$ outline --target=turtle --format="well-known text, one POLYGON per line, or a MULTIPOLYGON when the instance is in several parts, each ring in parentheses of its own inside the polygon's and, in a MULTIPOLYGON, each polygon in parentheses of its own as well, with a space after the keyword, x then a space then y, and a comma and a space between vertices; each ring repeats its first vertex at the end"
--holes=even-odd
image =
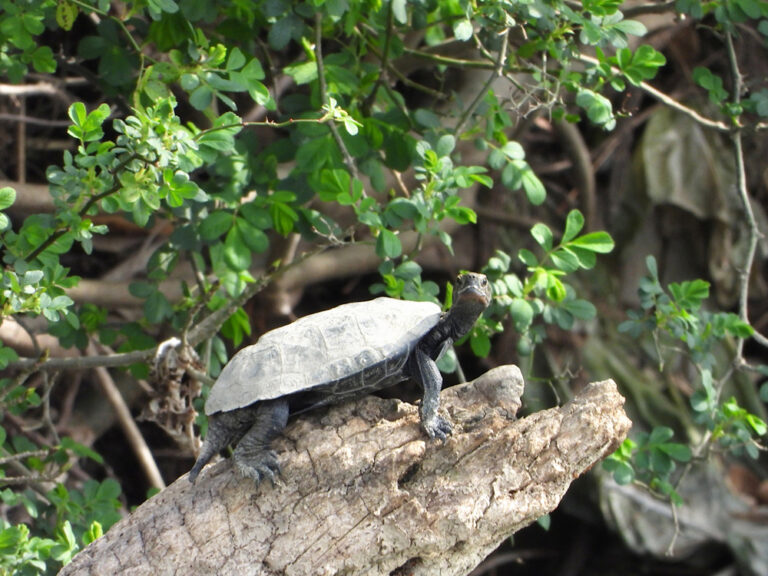
POLYGON ((427 437, 444 441, 452 431, 452 425, 438 414, 442 377, 435 363, 454 341, 468 333, 491 301, 491 287, 483 274, 469 272, 458 275, 455 285, 452 308, 444 314, 434 302, 420 302, 381 297, 368 301, 351 303, 306 316, 292 323, 265 333, 256 343, 240 350, 222 370, 211 390, 204 408, 209 420, 208 432, 198 457, 188 477, 193 484, 200 472, 213 456, 230 445, 236 445, 232 456, 235 468, 241 476, 253 479, 257 485, 266 478, 274 485, 281 472, 276 454, 270 444, 284 429, 290 415, 360 397, 408 379, 416 380, 424 388, 419 419, 427 437))

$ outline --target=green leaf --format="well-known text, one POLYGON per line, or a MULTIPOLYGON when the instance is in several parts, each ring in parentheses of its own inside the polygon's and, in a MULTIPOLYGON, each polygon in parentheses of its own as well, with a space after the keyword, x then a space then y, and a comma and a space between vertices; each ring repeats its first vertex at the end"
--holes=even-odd
POLYGON ((542 204, 546 198, 546 190, 543 184, 536 174, 529 168, 521 173, 522 180, 522 186, 526 193, 528 200, 533 204, 537 206, 542 204))
POLYGON ((615 245, 613 240, 607 232, 601 231, 590 233, 577 238, 571 241, 571 246, 575 246, 592 252, 601 253, 610 253, 613 249, 615 245))
POLYGON ((754 333, 754 328, 748 323, 743 321, 735 315, 729 315, 729 320, 725 328, 735 337, 745 339, 751 337, 754 333))
POLYGON ((670 283, 669 290, 676 302, 683 308, 691 310, 697 310, 709 296, 709 290, 710 284, 703 280, 697 279, 692 281, 686 281, 679 283, 670 283))
MULTIPOLYGON (((5 369, 11 361, 12 362, 18 360, 18 355, 13 349, 0 345, 0 369, 5 369)), ((0 442, 0 446, 3 444, 0 442)))
POLYGON ((745 416, 747 422, 758 436, 764 436, 768 431, 768 426, 762 419, 755 415, 748 412, 745 416))
POLYGON ((349 174, 346 170, 338 169, 326 169, 321 172, 319 182, 319 187, 317 187, 318 195, 322 201, 335 202, 340 194, 348 194, 350 189, 351 179, 349 174))
POLYGON ((539 265, 539 262, 537 258, 530 250, 524 249, 520 249, 518 252, 518 259, 528 266, 529 268, 533 268, 539 265))
POLYGON ((472 35, 474 31, 473 26, 471 21, 467 19, 457 20, 459 21, 454 22, 453 27, 454 35, 457 40, 462 41, 466 41, 472 38, 472 35))
POLYGON ((211 213, 201 222, 199 230, 203 240, 209 241, 217 239, 229 230, 233 223, 233 217, 231 213, 224 211, 217 211, 211 213))
POLYGON ((213 100, 213 90, 208 86, 204 85, 200 85, 191 92, 189 101, 192 106, 198 110, 206 110, 211 104, 213 100))
POLYGON ((279 19, 269 28, 268 41, 270 47, 278 51, 286 48, 291 39, 300 39, 304 29, 304 21, 296 15, 291 13, 279 19))
POLYGON ((692 73, 693 80, 708 92, 710 101, 715 104, 719 104, 728 98, 728 93, 723 86, 723 81, 721 77, 713 73, 708 69, 704 67, 695 67, 692 73))
POLYGON ((40 46, 31 54, 31 62, 35 71, 36 71, 42 74, 52 74, 56 72, 57 66, 56 60, 55 60, 52 49, 48 46, 40 46))
POLYGON ((573 300, 567 300, 563 302, 562 307, 576 318, 583 320, 589 320, 595 317, 597 313, 595 306, 589 301, 582 299, 577 299, 573 300))
POLYGON ((647 29, 641 22, 633 20, 624 20, 615 24, 613 28, 621 31, 628 35, 632 35, 640 37, 645 35, 647 33, 647 29))
POLYGON ((531 234, 538 244, 547 252, 551 250, 553 245, 553 235, 549 227, 542 223, 536 223, 531 229, 531 234))
POLYGON ((88 458, 98 463, 103 463, 103 459, 100 454, 88 447, 75 441, 69 437, 63 437, 61 440, 61 446, 67 450, 68 450, 80 457, 84 458, 88 458))
POLYGON ((577 210, 571 210, 567 216, 565 229, 562 240, 562 243, 566 243, 573 239, 581 230, 584 225, 584 218, 581 212, 577 210))
POLYGON ((284 236, 288 236, 294 229, 294 225, 298 220, 298 215, 292 207, 283 202, 273 202, 270 206, 270 215, 272 219, 275 231, 284 236))
POLYGON ((0 188, 0 210, 4 210, 8 208, 15 202, 16 198, 16 192, 13 188, 9 187, 0 188))
POLYGON ((566 247, 560 247, 560 248, 551 253, 550 257, 555 268, 563 272, 568 273, 576 271, 580 266, 580 261, 577 255, 572 251, 566 247))
POLYGON ((75 4, 66 0, 59 0, 56 9, 56 22, 64 31, 71 31, 78 14, 78 6, 75 4))
POLYGON ((491 342, 489 336, 483 332, 474 331, 470 338, 470 346, 474 355, 480 358, 485 358, 489 355, 491 348, 491 342))
POLYGON ((84 546, 87 546, 99 538, 103 535, 103 528, 101 523, 95 520, 94 520, 86 531, 83 535, 82 540, 84 546))
MULTIPOLYGON (((633 482, 636 476, 635 471, 629 463, 623 462, 618 462, 613 470, 613 476, 618 485, 627 485, 633 482)), ((606 465, 609 461, 605 461, 606 465)))
POLYGON ((687 462, 691 460, 692 454, 689 446, 678 443, 664 443, 657 448, 662 451, 673 459, 680 462, 687 462))
POLYGON ((400 24, 407 24, 408 18, 406 8, 407 4, 407 0, 390 0, 392 3, 392 11, 396 21, 400 24))
POLYGON ((239 227, 233 226, 227 234, 224 245, 224 257, 227 264, 232 270, 239 271, 247 270, 250 266, 251 262, 251 253, 241 234, 239 227))
POLYGON ((555 302, 561 302, 567 297, 567 291, 563 283, 553 274, 547 274, 547 286, 546 291, 547 297, 555 302))
POLYGON ((519 142, 515 141, 509 141, 501 148, 501 152, 508 158, 511 160, 525 160, 525 152, 522 146, 519 142))
POLYGON ((243 67, 246 61, 246 57, 238 47, 234 47, 231 51, 226 65, 226 69, 230 71, 238 70, 243 67))
POLYGON ((675 465, 671 457, 661 450, 653 450, 650 455, 650 468, 661 476, 665 476, 671 473, 674 469, 675 465))
POLYGON ((381 258, 387 258, 394 259, 399 257, 402 253, 402 246, 399 237, 393 232, 383 227, 379 232, 376 243, 376 253, 381 258))
POLYGON ((447 134, 440 137, 435 147, 435 151, 440 157, 447 156, 454 150, 456 141, 454 135, 447 134))
POLYGON ((509 162, 502 171, 501 178, 503 185, 512 190, 518 190, 522 185, 522 171, 517 162, 509 162))
POLYGON ((671 428, 664 426, 655 426, 649 436, 648 442, 652 444, 658 444, 666 442, 674 436, 674 432, 671 428))
POLYGON ((252 224, 247 220, 238 216, 235 221, 235 227, 237 227, 242 240, 253 253, 265 253, 269 246, 269 240, 267 236, 263 231, 252 224))
POLYGON ((75 126, 80 127, 84 124, 87 116, 87 112, 84 103, 78 101, 71 105, 68 111, 68 115, 75 126))
POLYGON ((302 85, 307 84, 317 79, 317 64, 313 61, 308 61, 286 66, 283 70, 287 76, 292 76, 297 85, 302 85))
POLYGON ((522 298, 513 298, 508 307, 508 310, 516 331, 521 333, 526 332, 531 325, 534 317, 534 309, 528 301, 522 298))
POLYGON ((192 91, 200 85, 200 77, 196 74, 186 73, 181 75, 179 83, 182 88, 186 91, 192 91))
POLYGON ((145 301, 144 312, 147 320, 153 324, 158 324, 172 315, 173 311, 172 307, 163 293, 158 290, 154 290, 147 300, 145 301))
POLYGON ((590 90, 583 89, 578 92, 576 99, 577 105, 586 110, 588 118, 594 123, 605 128, 607 130, 612 130, 615 126, 616 122, 613 113, 611 102, 605 97, 590 90))
POLYGON ((148 4, 152 10, 153 9, 158 12, 175 13, 180 9, 174 0, 148 0, 148 4))

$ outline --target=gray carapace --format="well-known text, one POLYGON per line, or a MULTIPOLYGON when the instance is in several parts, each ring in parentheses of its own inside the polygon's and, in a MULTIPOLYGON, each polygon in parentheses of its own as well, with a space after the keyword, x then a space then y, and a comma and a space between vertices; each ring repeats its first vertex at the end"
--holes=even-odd
POLYGON ((359 397, 410 378, 420 383, 424 391, 420 414, 422 428, 430 438, 445 439, 452 429, 450 423, 438 415, 439 395, 443 380, 435 362, 454 341, 467 333, 490 303, 491 291, 486 277, 475 272, 458 275, 451 309, 443 315, 435 303, 379 298, 366 302, 348 304, 304 317, 291 324, 264 334, 257 343, 238 352, 224 368, 212 389, 205 407, 209 420, 209 430, 198 458, 189 474, 189 481, 194 482, 204 465, 227 445, 236 444, 233 456, 235 467, 241 475, 252 478, 257 484, 266 477, 274 483, 280 465, 270 443, 284 428, 290 414, 359 397))

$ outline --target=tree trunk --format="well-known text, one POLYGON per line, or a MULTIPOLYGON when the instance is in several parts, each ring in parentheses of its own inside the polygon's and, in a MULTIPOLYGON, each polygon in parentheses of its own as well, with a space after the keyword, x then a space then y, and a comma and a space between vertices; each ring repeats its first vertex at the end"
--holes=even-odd
POLYGON ((194 487, 183 477, 138 508, 80 554, 59 574, 188 575, 466 575, 507 537, 556 508, 571 481, 617 448, 631 425, 622 408, 624 401, 611 380, 590 384, 565 406, 539 412, 516 421, 524 381, 517 366, 504 366, 490 371, 473 382, 442 391, 442 410, 454 423, 454 434, 444 444, 426 439, 420 428, 417 407, 398 401, 370 397, 295 419, 275 443, 283 469, 283 483, 275 487, 266 483, 255 489, 252 481, 235 476, 228 460, 205 468, 194 487))

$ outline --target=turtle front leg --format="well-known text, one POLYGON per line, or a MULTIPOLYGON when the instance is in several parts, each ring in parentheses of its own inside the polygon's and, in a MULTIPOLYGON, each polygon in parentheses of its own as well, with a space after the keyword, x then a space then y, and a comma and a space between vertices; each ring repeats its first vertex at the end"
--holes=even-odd
POLYGON ((437 438, 444 442, 448 435, 452 434, 452 424, 438 415, 439 397, 442 385, 442 377, 435 361, 427 354, 417 347, 413 359, 416 365, 416 370, 424 391, 420 414, 422 427, 430 438, 437 438))
POLYGON ((233 453, 234 465, 241 476, 252 478, 258 484, 266 477, 274 485, 280 473, 280 469, 276 453, 271 448, 271 441, 282 432, 286 425, 289 413, 289 404, 284 398, 259 403, 256 408, 255 422, 240 440, 233 453))

